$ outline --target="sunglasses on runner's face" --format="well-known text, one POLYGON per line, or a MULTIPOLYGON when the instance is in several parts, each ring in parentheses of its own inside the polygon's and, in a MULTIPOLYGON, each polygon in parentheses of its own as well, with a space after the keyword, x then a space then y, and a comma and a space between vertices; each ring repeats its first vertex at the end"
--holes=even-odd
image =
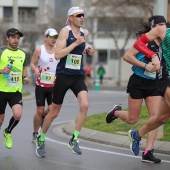
POLYGON ((59 37, 57 36, 49 36, 50 39, 57 39, 59 37))
POLYGON ((72 16, 79 18, 84 17, 84 14, 73 14, 72 16))

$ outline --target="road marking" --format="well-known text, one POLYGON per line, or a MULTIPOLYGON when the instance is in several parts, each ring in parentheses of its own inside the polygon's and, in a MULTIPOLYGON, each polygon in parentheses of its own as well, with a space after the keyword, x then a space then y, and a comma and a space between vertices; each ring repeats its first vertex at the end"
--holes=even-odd
MULTIPOLYGON (((113 152, 104 150, 96 149, 85 147, 79 147, 86 150, 88 150, 98 152, 109 154, 121 156, 134 158, 141 159, 141 157, 137 156, 130 155, 121 153, 113 152)), ((66 145, 69 143, 66 143, 54 140, 47 137, 46 136, 46 140, 51 141, 49 142, 57 143, 62 145, 66 145)), ((165 160, 161 160, 161 162, 163 162, 170 163, 170 161, 165 160)))

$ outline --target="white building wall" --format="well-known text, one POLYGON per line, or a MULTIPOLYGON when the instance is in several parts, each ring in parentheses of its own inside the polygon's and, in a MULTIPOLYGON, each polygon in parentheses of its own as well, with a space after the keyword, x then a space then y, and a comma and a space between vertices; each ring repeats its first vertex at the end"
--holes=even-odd
POLYGON ((3 7, 0 6, 0 23, 2 21, 3 17, 3 7))
POLYGON ((121 62, 122 67, 121 74, 121 85, 126 86, 129 79, 129 78, 133 73, 131 69, 132 65, 128 63, 122 59, 121 62))
MULTIPOLYGON (((17 2, 19 7, 36 7, 36 9, 39 5, 38 2, 39 4, 38 0, 18 0, 18 2, 17 2)), ((13 6, 13 0, 0 0, 0 6, 4 6, 9 7, 13 6)))
MULTIPOLYGON (((114 50, 115 48, 115 44, 113 39, 109 38, 95 38, 94 41, 94 45, 95 49, 110 49, 114 50)), ((128 43, 126 47, 126 49, 130 48, 133 44, 135 40, 136 39, 129 39, 128 43)), ((119 39, 118 41, 118 45, 121 50, 121 48, 125 40, 123 39, 119 39)))
MULTIPOLYGON (((103 64, 104 67, 106 71, 105 78, 110 78, 114 80, 116 82, 118 80, 119 60, 117 59, 110 59, 110 57, 107 57, 108 59, 106 64, 103 64)), ((96 51, 99 50, 116 50, 115 47, 114 40, 110 38, 97 38, 95 39, 94 40, 94 47, 96 51)), ((131 65, 127 63, 127 62, 122 59, 121 60, 121 83, 122 85, 126 85, 129 78, 132 73, 131 69, 131 65)), ((135 40, 136 39, 130 39, 128 42, 128 43, 125 50, 128 50, 133 44, 135 40)), ((120 39, 118 42, 119 49, 120 48, 121 48, 124 42, 124 39, 120 39)), ((99 66, 100 65, 95 65, 95 69, 96 71, 99 66)))

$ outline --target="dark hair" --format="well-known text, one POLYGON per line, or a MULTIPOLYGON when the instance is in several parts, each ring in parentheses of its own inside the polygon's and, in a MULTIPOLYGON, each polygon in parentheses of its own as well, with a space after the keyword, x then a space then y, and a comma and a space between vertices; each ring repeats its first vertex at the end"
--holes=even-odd
POLYGON ((136 37, 140 37, 141 35, 150 31, 151 29, 150 24, 147 22, 146 22, 142 19, 141 18, 137 26, 140 28, 136 31, 136 37))
POLYGON ((151 16, 150 19, 149 17, 147 23, 146 21, 145 23, 143 19, 140 20, 138 25, 139 27, 139 28, 136 32, 136 36, 137 38, 141 36, 141 35, 150 31, 151 30, 151 26, 155 27, 157 25, 155 24, 164 23, 166 24, 166 20, 165 20, 164 16, 158 15, 153 15, 155 16, 151 16))

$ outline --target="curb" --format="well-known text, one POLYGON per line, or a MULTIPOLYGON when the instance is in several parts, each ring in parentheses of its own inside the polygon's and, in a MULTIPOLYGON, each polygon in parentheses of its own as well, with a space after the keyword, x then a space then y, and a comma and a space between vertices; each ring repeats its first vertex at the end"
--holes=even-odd
MULTIPOLYGON (((87 140, 104 144, 109 145, 121 147, 128 148, 130 147, 130 144, 128 136, 126 136, 114 134, 107 133, 93 130, 85 128, 82 128, 80 133, 79 138, 87 140)), ((170 142, 161 141, 155 140, 154 145, 154 152, 166 154, 170 155, 170 142)), ((66 123, 63 127, 63 132, 69 135, 72 135, 75 125, 73 120, 72 122, 66 123)), ((141 150, 144 150, 146 145, 146 139, 142 139, 140 147, 141 150)))

